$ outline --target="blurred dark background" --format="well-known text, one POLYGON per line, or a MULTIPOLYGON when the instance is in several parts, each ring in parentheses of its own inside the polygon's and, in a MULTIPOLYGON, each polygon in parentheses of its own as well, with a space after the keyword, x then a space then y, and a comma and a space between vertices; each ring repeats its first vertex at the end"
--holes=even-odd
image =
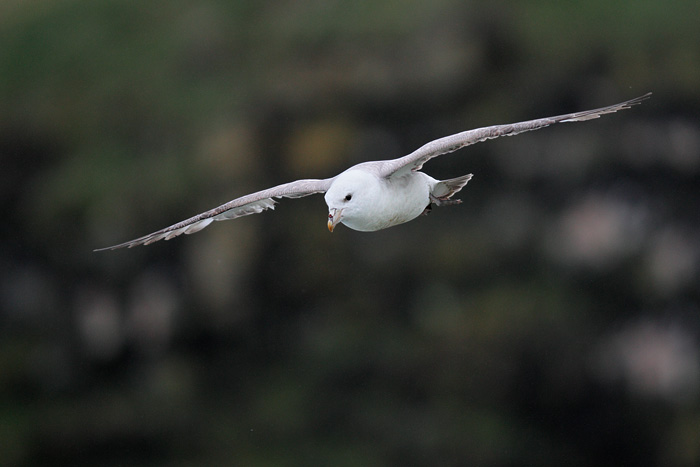
POLYGON ((700 28, 696 1, 381 1, 236 1, 37 0, 0 2, 0 136, 2 221, 0 255, 0 466, 148 466, 152 465, 349 466, 700 465, 700 28), (460 196, 465 203, 378 233, 359 233, 341 226, 331 235, 326 228, 327 208, 321 196, 281 201, 276 211, 213 225, 198 234, 135 249, 96 253, 91 250, 146 234, 249 192, 299 178, 326 178, 360 161, 399 157, 436 138, 467 129, 601 107, 649 92, 655 95, 638 107, 589 122, 562 125, 476 145, 430 162, 423 170, 437 178, 476 174, 460 196))

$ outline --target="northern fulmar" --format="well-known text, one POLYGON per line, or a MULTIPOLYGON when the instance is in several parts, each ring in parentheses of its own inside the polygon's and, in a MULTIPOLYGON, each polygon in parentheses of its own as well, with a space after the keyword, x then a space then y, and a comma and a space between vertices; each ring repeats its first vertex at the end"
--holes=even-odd
POLYGON ((376 231, 407 222, 429 211, 432 205, 441 206, 458 204, 462 202, 451 197, 463 188, 473 176, 469 174, 446 180, 437 180, 420 171, 424 163, 433 158, 485 140, 522 133, 543 128, 555 123, 586 121, 631 107, 650 97, 651 92, 642 96, 613 105, 591 110, 509 124, 489 126, 458 133, 429 142, 408 155, 396 159, 364 162, 353 166, 333 177, 324 179, 303 179, 280 185, 240 197, 207 211, 147 235, 116 245, 95 250, 100 251, 150 244, 163 239, 168 240, 182 234, 190 234, 200 231, 214 221, 228 220, 273 209, 276 203, 275 198, 297 198, 323 192, 328 209, 327 229, 332 232, 339 222, 357 231, 376 231))

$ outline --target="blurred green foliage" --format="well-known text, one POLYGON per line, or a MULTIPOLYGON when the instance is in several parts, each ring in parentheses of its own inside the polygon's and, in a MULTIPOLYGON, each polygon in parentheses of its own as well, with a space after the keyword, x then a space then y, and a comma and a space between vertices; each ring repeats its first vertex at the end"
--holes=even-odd
POLYGON ((595 465, 682 466, 700 463, 700 299, 696 282, 700 269, 700 121, 700 32, 695 1, 468 1, 225 1, 38 0, 0 3, 0 195, 5 221, 0 236, 0 465, 350 465, 595 465), (140 236, 248 192, 301 177, 327 177, 359 161, 401 156, 432 139, 466 129, 608 105, 652 90, 655 96, 641 106, 602 119, 481 144, 430 162, 424 170, 439 179, 475 172, 462 197, 464 204, 389 230, 368 234, 341 228, 331 236, 325 229, 326 208, 320 196, 281 202, 276 211, 212 226, 193 236, 134 249, 96 254, 90 250, 140 236))

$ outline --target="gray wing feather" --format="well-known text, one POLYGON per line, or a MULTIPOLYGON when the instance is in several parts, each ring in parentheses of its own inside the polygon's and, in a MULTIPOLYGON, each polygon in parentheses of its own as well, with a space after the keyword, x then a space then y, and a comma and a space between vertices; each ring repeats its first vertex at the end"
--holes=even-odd
POLYGON ((466 131, 438 139, 428 143, 406 156, 392 160, 384 161, 382 171, 382 176, 388 177, 398 172, 419 170, 425 162, 437 156, 455 151, 466 146, 503 136, 511 136, 528 131, 537 130, 558 122, 576 122, 594 119, 603 115, 619 111, 640 103, 650 97, 652 93, 650 92, 642 96, 617 104, 596 109, 557 116, 538 119, 511 124, 497 125, 466 131))
POLYGON ((280 185, 235 199, 215 208, 192 217, 155 232, 133 240, 109 247, 93 250, 95 251, 112 250, 122 248, 129 248, 139 245, 147 245, 163 239, 168 240, 182 234, 190 234, 200 231, 214 221, 234 219, 240 217, 261 212, 268 209, 274 209, 275 202, 273 198, 297 198, 327 191, 333 179, 310 179, 300 180, 280 185))

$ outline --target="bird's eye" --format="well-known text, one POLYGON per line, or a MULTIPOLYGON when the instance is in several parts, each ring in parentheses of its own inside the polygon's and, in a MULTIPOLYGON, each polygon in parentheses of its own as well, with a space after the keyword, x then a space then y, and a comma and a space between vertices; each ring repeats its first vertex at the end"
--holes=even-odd
POLYGON ((347 201, 350 201, 352 199, 352 195, 351 194, 347 194, 344 199, 347 201))

